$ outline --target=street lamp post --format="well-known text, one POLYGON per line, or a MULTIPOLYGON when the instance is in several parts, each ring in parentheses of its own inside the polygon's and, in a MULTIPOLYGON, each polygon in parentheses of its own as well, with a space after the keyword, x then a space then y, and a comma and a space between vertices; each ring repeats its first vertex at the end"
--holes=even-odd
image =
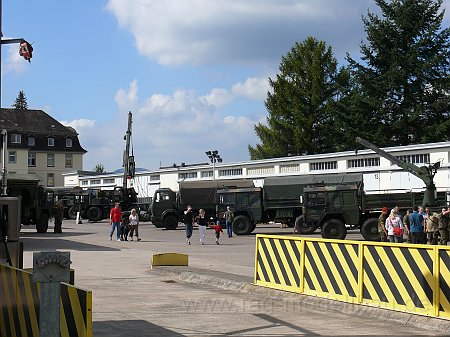
POLYGON ((205 152, 207 156, 208 156, 210 160, 213 165, 213 179, 215 182, 215 163, 217 162, 221 163, 222 161, 222 159, 218 153, 218 150, 210 150, 212 151, 207 151, 205 152))
MULTIPOLYGON (((214 185, 216 185, 215 182, 216 181, 215 176, 215 163, 217 162, 221 163, 222 162, 222 158, 220 156, 218 152, 218 150, 211 150, 205 152, 208 157, 213 165, 213 179, 214 185)), ((218 212, 218 205, 216 201, 216 215, 217 219, 219 215, 218 212)), ((217 190, 217 186, 215 186, 216 188, 217 190)))

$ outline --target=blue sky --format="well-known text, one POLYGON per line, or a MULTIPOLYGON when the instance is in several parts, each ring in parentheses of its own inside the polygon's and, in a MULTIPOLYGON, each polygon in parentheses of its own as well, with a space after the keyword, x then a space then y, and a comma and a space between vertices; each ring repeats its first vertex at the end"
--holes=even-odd
MULTIPOLYGON (((208 162, 205 151, 217 149, 225 162, 249 161, 248 146, 260 142, 253 129, 256 123, 265 121, 267 114, 264 103, 269 88, 267 79, 276 75, 282 57, 297 43, 310 36, 326 41, 333 49, 336 58, 342 63, 346 52, 358 59, 360 42, 365 36, 361 18, 368 10, 377 11, 374 1, 366 0, 153 0, 66 1, 48 0, 35 1, 18 0, 3 0, 2 29, 4 38, 24 38, 34 45, 34 54, 31 64, 19 57, 17 45, 2 45, 2 107, 10 107, 20 90, 24 91, 30 108, 43 110, 64 124, 73 126, 77 130, 82 146, 88 151, 84 159, 84 169, 90 170, 101 162, 109 172, 121 167, 128 110, 133 112, 133 143, 136 166, 152 170, 173 164, 208 162)), ((450 0, 446 0, 443 6, 448 8, 450 0)), ((444 23, 447 27, 449 23, 447 14, 444 23)))

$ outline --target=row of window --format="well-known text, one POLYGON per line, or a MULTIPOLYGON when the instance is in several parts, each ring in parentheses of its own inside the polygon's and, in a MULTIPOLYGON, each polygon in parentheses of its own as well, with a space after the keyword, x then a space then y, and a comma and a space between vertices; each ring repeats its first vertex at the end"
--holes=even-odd
MULTIPOLYGON (((30 152, 28 152, 28 167, 36 167, 36 153, 30 152)), ((73 155, 71 154, 65 154, 65 168, 72 168, 73 166, 73 155)), ((55 154, 53 153, 48 153, 47 156, 47 167, 55 167, 55 154)), ((8 154, 8 162, 13 164, 18 162, 17 161, 17 152, 15 151, 9 151, 8 154)))
MULTIPOLYGON (((20 134, 11 134, 11 144, 21 144, 22 142, 22 135, 20 134)), ((27 139, 27 145, 33 147, 31 146, 35 146, 36 140, 34 136, 28 136, 27 139)), ((47 144, 50 148, 55 146, 55 138, 51 137, 47 137, 47 144)), ((71 148, 73 144, 72 139, 73 138, 66 138, 65 141, 65 145, 67 148, 71 148)))

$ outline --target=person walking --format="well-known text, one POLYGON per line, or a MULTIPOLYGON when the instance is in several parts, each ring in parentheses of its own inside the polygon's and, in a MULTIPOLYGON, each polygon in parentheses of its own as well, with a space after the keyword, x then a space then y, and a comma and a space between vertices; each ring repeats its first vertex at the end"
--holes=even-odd
POLYGON ((223 233, 221 222, 220 220, 217 220, 215 226, 214 224, 209 227, 214 228, 215 232, 216 244, 219 245, 220 234, 223 233))
POLYGON ((112 240, 112 236, 115 230, 116 232, 116 240, 121 242, 120 235, 121 215, 122 211, 121 213, 120 203, 115 203, 115 206, 111 209, 110 214, 110 219, 111 229, 109 237, 110 240, 112 240))
POLYGON ((135 208, 134 207, 131 211, 129 218, 129 222, 130 228, 129 232, 130 240, 133 241, 133 235, 135 232, 135 234, 137 241, 140 241, 141 240, 139 236, 138 225, 139 227, 139 216, 135 208))
POLYGON ((231 206, 227 206, 227 210, 224 214, 224 218, 225 218, 227 232, 228 238, 231 238, 233 233, 232 228, 232 223, 234 219, 234 214, 230 207, 231 206))
POLYGON ((387 240, 387 236, 388 234, 385 228, 386 218, 387 220, 388 214, 387 216, 388 210, 388 208, 383 206, 382 211, 378 219, 378 231, 380 235, 380 241, 382 242, 386 242, 387 240))
POLYGON ((191 244, 190 239, 192 235, 193 229, 193 221, 194 219, 192 211, 192 208, 189 204, 184 212, 184 220, 185 226, 186 240, 188 245, 190 245, 191 244))
POLYGON ((385 224, 385 228, 387 232, 389 242, 394 243, 402 243, 403 241, 403 235, 404 229, 403 224, 395 209, 392 209, 389 216, 386 220, 385 224))
POLYGON ((199 230, 199 234, 200 244, 203 245, 204 245, 205 240, 206 228, 208 224, 208 220, 205 215, 205 211, 202 209, 199 210, 199 214, 196 218, 199 230))
POLYGON ((420 244, 424 242, 424 226, 423 215, 419 213, 419 207, 415 205, 414 207, 413 205, 413 212, 409 216, 410 228, 411 236, 411 240, 413 244, 420 244))
POLYGON ((54 211, 54 233, 62 233, 62 224, 64 211, 64 207, 61 199, 55 204, 54 211))

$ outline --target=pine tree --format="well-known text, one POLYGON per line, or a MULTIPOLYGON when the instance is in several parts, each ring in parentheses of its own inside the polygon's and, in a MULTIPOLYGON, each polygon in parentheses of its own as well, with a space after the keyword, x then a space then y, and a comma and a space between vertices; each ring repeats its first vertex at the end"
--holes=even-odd
POLYGON ((355 114, 362 118, 362 126, 348 125, 346 133, 353 137, 359 132, 379 146, 389 146, 450 140, 450 121, 449 117, 450 97, 449 93, 450 83, 450 59, 449 28, 442 29, 444 12, 441 8, 442 0, 375 0, 381 11, 381 16, 369 12, 363 20, 368 42, 361 45, 362 63, 357 62, 348 56, 347 58, 358 86, 351 95, 350 108, 353 112, 348 114, 355 121, 355 114), (372 132, 367 133, 367 125, 372 125, 372 132))
POLYGON ((19 91, 18 97, 15 100, 14 104, 12 104, 12 107, 17 110, 27 110, 28 108, 27 100, 23 91, 19 91))
POLYGON ((304 42, 295 44, 287 55, 283 57, 279 68, 280 72, 275 79, 268 79, 272 90, 268 94, 265 104, 269 114, 266 125, 259 123, 255 126, 255 132, 262 142, 254 147, 248 146, 251 159, 258 159, 298 155, 310 153, 321 153, 334 151, 336 142, 334 138, 335 133, 334 122, 336 103, 339 99, 348 80, 348 74, 343 70, 337 71, 337 61, 333 55, 331 47, 327 46, 325 42, 319 41, 312 37, 308 37, 304 42))
POLYGON ((105 167, 100 163, 98 164, 97 164, 93 170, 93 172, 100 173, 105 173, 106 171, 105 172, 105 167))

